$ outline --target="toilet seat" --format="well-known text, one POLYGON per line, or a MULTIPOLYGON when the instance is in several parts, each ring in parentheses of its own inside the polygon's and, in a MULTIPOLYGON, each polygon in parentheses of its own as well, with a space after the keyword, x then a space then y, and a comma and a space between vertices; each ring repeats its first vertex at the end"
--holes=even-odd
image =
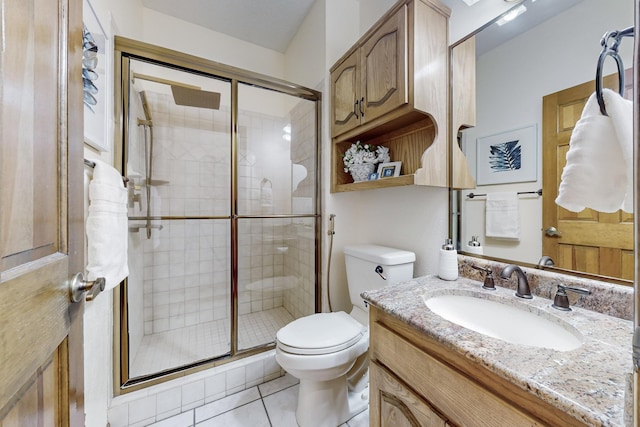
POLYGON ((366 331, 365 327, 345 312, 336 312, 332 313, 320 313, 300 318, 288 324, 277 332, 277 344, 280 349, 289 353, 301 355, 317 355, 333 353, 347 348, 360 341, 366 331))

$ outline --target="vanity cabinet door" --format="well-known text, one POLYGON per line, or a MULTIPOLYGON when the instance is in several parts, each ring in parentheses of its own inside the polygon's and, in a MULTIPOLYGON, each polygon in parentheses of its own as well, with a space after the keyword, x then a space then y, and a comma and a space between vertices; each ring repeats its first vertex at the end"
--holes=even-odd
POLYGON ((371 35, 362 45, 360 52, 361 85, 360 108, 362 114, 361 123, 365 123, 379 117, 408 102, 407 79, 407 6, 403 6, 371 35))
POLYGON ((331 92, 332 98, 331 117, 332 135, 338 135, 356 127, 360 124, 360 119, 359 104, 355 104, 359 97, 359 92, 360 85, 358 61, 359 56, 357 49, 341 63, 336 69, 331 72, 331 92))
POLYGON ((371 402, 370 425, 374 427, 444 427, 448 424, 433 407, 413 393, 410 389, 396 379, 377 363, 373 362, 370 366, 370 396, 371 402))

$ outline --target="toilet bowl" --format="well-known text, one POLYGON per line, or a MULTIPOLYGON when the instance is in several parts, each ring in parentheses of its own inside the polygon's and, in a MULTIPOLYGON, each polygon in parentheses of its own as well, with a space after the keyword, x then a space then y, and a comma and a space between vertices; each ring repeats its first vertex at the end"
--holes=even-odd
POLYGON ((369 346, 368 311, 359 293, 412 278, 415 253, 374 245, 344 247, 347 270, 347 280, 353 308, 349 314, 345 312, 319 313, 297 319, 279 330, 276 337, 276 360, 283 369, 300 381, 296 414, 298 425, 302 427, 337 427, 368 407, 368 359, 366 355, 369 346))

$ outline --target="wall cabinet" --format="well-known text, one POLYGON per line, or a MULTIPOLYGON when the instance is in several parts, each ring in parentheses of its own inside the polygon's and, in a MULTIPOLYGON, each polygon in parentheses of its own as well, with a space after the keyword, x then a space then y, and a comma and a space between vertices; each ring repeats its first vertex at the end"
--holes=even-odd
POLYGON ((426 185, 448 187, 447 99, 448 81, 448 25, 449 9, 436 0, 408 0, 399 2, 372 27, 331 69, 332 192, 347 191, 403 185, 426 185), (402 172, 400 177, 353 183, 350 175, 343 171, 342 154, 356 141, 389 147, 392 161, 402 161, 402 172))
POLYGON ((499 426, 585 426, 576 419, 478 365, 446 348, 439 343, 372 305, 370 309, 370 332, 371 336, 370 357, 371 361, 370 384, 370 423, 371 427, 388 426, 499 426))
POLYGON ((452 181, 450 186, 454 189, 470 189, 476 187, 475 180, 470 172, 467 160, 459 145, 459 139, 460 131, 476 125, 476 62, 475 35, 454 47, 451 52, 451 122, 452 148, 451 153, 452 159, 451 163, 452 171, 451 175, 452 181))
POLYGON ((389 17, 355 50, 346 57, 332 72, 332 135, 339 135, 358 126, 379 117, 408 102, 406 64, 406 28, 407 12, 406 7, 402 7, 389 17))

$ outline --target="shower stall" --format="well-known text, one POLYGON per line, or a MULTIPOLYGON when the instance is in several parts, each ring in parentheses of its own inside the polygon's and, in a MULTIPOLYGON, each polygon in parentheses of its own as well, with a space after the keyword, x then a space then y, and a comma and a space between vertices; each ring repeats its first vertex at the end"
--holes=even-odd
POLYGON ((120 141, 116 154, 124 175, 129 179, 129 276, 118 292, 116 323, 118 383, 122 389, 135 388, 274 348, 276 331, 292 320, 319 311, 319 150, 318 121, 320 97, 317 92, 290 83, 172 51, 121 38, 115 38, 117 95, 119 102, 116 109, 120 141))

